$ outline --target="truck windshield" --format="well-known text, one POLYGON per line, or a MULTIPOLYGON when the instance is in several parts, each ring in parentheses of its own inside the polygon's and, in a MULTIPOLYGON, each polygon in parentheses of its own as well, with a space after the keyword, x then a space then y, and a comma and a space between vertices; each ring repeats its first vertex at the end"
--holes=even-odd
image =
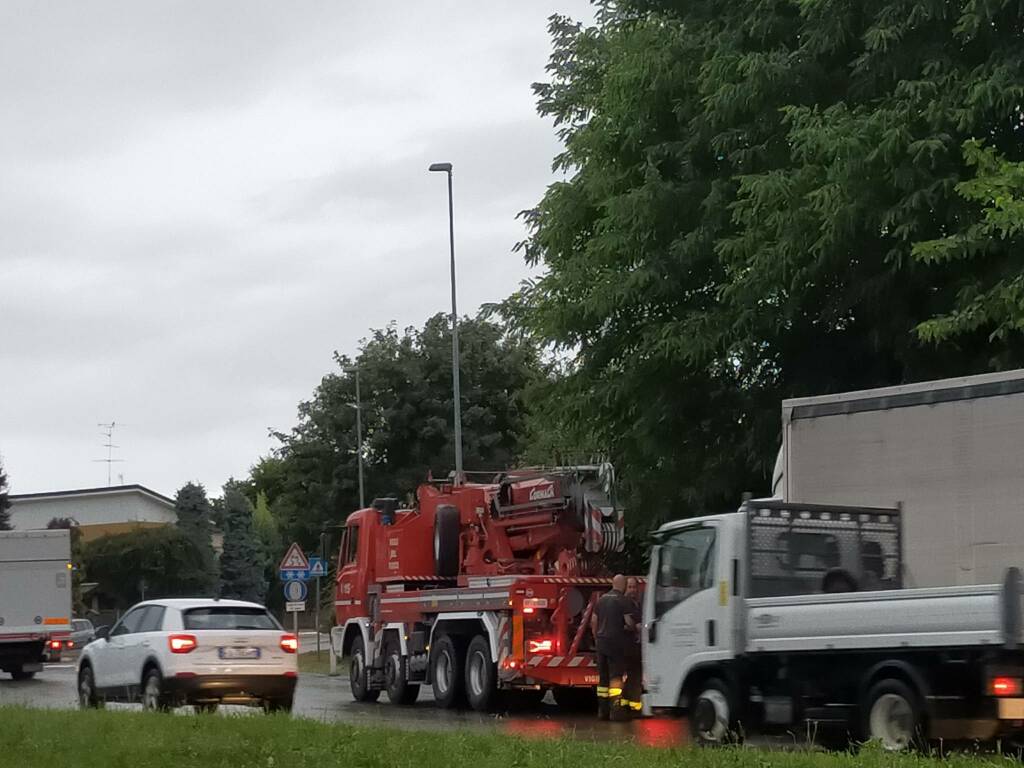
POLYGON ((218 606, 190 609, 185 611, 183 617, 185 629, 192 630, 273 630, 280 629, 278 622, 264 609, 259 608, 218 606))
POLYGON ((666 538, 659 549, 658 566, 655 588, 655 618, 659 617, 673 607, 696 593, 712 586, 714 581, 715 559, 715 529, 709 526, 682 530, 666 538))

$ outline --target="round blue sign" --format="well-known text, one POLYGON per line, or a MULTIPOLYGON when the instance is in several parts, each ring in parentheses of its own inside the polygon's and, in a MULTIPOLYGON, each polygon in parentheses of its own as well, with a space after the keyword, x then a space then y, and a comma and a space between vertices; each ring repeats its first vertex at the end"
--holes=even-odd
POLYGON ((305 582, 294 580, 284 582, 284 595, 286 600, 290 602, 297 602, 304 601, 309 593, 305 582))

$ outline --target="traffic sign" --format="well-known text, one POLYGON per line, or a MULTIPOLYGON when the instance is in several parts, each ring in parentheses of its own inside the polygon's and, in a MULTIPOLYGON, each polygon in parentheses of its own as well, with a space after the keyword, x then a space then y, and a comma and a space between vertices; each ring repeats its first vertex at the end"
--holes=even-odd
POLYGON ((284 582, 284 596, 286 601, 293 602, 304 601, 309 593, 305 582, 292 580, 284 582))
POLYGON ((287 551, 279 566, 279 570, 283 571, 300 570, 308 571, 310 567, 309 561, 297 542, 293 542, 287 551))
POLYGON ((309 557, 310 565, 309 574, 310 578, 318 578, 326 576, 326 565, 323 559, 319 557, 309 557))
POLYGON ((307 569, 303 570, 279 570, 279 577, 281 581, 308 581, 310 578, 310 571, 307 569))
POLYGON ((306 604, 304 601, 299 602, 286 602, 286 612, 293 613, 304 612, 306 604))

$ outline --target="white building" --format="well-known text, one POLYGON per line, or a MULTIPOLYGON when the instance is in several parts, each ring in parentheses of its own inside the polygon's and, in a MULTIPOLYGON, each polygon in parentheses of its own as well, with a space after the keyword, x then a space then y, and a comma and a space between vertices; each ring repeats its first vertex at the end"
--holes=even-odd
POLYGON ((11 522, 16 530, 45 528, 53 518, 70 518, 77 522, 84 542, 103 536, 127 532, 138 529, 174 524, 177 520, 173 500, 143 486, 136 484, 96 488, 38 493, 11 495, 11 522))

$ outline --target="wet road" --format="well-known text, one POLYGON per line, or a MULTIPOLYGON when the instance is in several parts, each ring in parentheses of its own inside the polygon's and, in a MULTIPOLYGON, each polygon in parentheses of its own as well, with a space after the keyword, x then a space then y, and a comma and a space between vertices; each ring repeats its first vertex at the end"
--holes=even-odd
MULTIPOLYGON (((649 746, 678 746, 686 741, 685 724, 677 720, 645 719, 627 723, 600 723, 592 716, 565 713, 549 702, 527 711, 491 715, 465 711, 447 711, 435 707, 428 687, 422 689, 418 704, 408 707, 397 707, 388 703, 384 694, 380 703, 362 704, 352 701, 346 678, 302 673, 297 690, 294 715, 329 722, 340 722, 360 726, 383 726, 414 730, 463 730, 501 733, 531 738, 554 738, 567 737, 595 740, 632 741, 649 746)), ((9 705, 64 709, 77 707, 74 664, 49 665, 32 680, 17 682, 0 673, 0 706, 9 705)), ((239 707, 225 707, 222 711, 241 714, 258 710, 239 707)), ((138 705, 111 705, 111 709, 137 709, 138 705)))

